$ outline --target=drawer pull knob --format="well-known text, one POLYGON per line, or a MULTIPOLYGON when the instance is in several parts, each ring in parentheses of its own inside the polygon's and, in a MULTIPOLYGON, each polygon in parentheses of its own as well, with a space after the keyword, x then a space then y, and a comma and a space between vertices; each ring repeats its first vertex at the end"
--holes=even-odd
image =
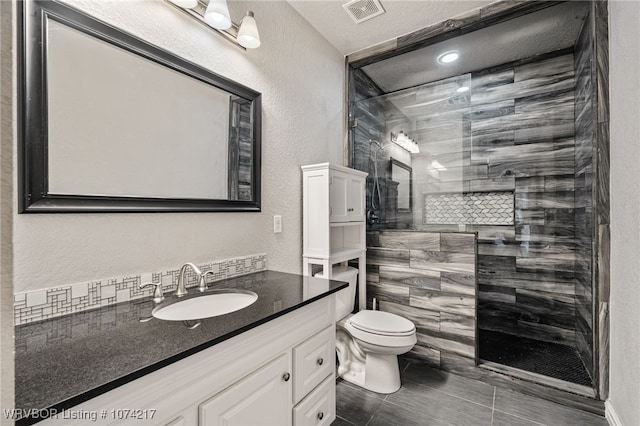
POLYGON ((288 381, 289 381, 291 376, 289 372, 285 372, 287 373, 284 373, 282 377, 283 381, 287 382, 288 381))
POLYGON ((319 365, 319 366, 323 365, 324 361, 323 358, 318 358, 317 361, 317 365, 319 365))
POLYGON ((324 413, 323 412, 319 412, 317 415, 318 420, 322 420, 324 416, 324 413))

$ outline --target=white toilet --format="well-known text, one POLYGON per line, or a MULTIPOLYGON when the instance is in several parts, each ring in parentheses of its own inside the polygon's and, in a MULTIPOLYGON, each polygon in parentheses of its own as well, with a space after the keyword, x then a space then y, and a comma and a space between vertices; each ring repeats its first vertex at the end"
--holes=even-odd
POLYGON ((391 313, 374 310, 366 310, 351 314, 354 307, 357 276, 357 269, 345 266, 334 266, 331 279, 349 282, 349 287, 336 293, 336 347, 338 358, 338 375, 348 382, 378 393, 388 394, 397 391, 401 385, 397 356, 411 350, 417 341, 415 325, 407 319, 391 313))

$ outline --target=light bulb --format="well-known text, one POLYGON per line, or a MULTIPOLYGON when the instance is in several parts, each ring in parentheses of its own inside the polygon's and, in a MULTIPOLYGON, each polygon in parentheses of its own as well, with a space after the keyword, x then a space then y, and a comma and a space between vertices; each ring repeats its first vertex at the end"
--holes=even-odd
POLYGON ((438 56, 438 59, 437 59, 439 63, 450 63, 456 61, 460 56, 459 52, 457 51, 448 51, 438 56))

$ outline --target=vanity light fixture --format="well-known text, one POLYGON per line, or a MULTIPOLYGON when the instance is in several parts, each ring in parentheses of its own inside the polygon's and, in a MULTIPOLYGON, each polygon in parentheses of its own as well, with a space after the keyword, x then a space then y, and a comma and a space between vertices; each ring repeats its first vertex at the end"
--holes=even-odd
POLYGON ((189 9, 194 8, 198 4, 198 0, 168 0, 172 3, 180 7, 189 9))
POLYGON ((252 11, 248 11, 246 16, 242 20, 240 24, 236 24, 231 20, 228 7, 226 0, 167 0, 167 2, 213 30, 242 49, 253 49, 259 47, 261 43, 256 22, 252 11))
POLYGON ((248 11, 246 15, 242 20, 238 30, 237 39, 239 44, 244 47, 250 49, 259 47, 261 43, 258 31, 256 22, 252 11, 248 11))
POLYGON ((221 30, 226 30, 231 28, 232 24, 226 0, 209 0, 209 3, 205 11, 204 20, 207 24, 216 29, 221 30))
POLYGON ((390 137, 391 142, 395 143, 404 149, 413 154, 419 153, 419 147, 417 143, 401 130, 397 135, 391 132, 390 137))
POLYGON ((431 162, 431 167, 439 171, 445 171, 448 169, 442 165, 437 159, 436 159, 431 162))
POLYGON ((451 63, 454 62, 459 59, 460 55, 459 51, 453 50, 452 51, 448 51, 443 53, 439 55, 437 59, 438 63, 443 64, 451 63))

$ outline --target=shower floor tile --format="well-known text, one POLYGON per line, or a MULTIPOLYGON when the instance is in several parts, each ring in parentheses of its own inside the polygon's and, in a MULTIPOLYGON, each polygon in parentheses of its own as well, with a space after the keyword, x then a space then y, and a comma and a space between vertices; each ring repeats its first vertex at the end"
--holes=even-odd
POLYGON ((561 344, 541 341, 488 330, 479 330, 479 353, 480 359, 493 362, 581 385, 592 387, 592 382, 575 348, 561 344))

